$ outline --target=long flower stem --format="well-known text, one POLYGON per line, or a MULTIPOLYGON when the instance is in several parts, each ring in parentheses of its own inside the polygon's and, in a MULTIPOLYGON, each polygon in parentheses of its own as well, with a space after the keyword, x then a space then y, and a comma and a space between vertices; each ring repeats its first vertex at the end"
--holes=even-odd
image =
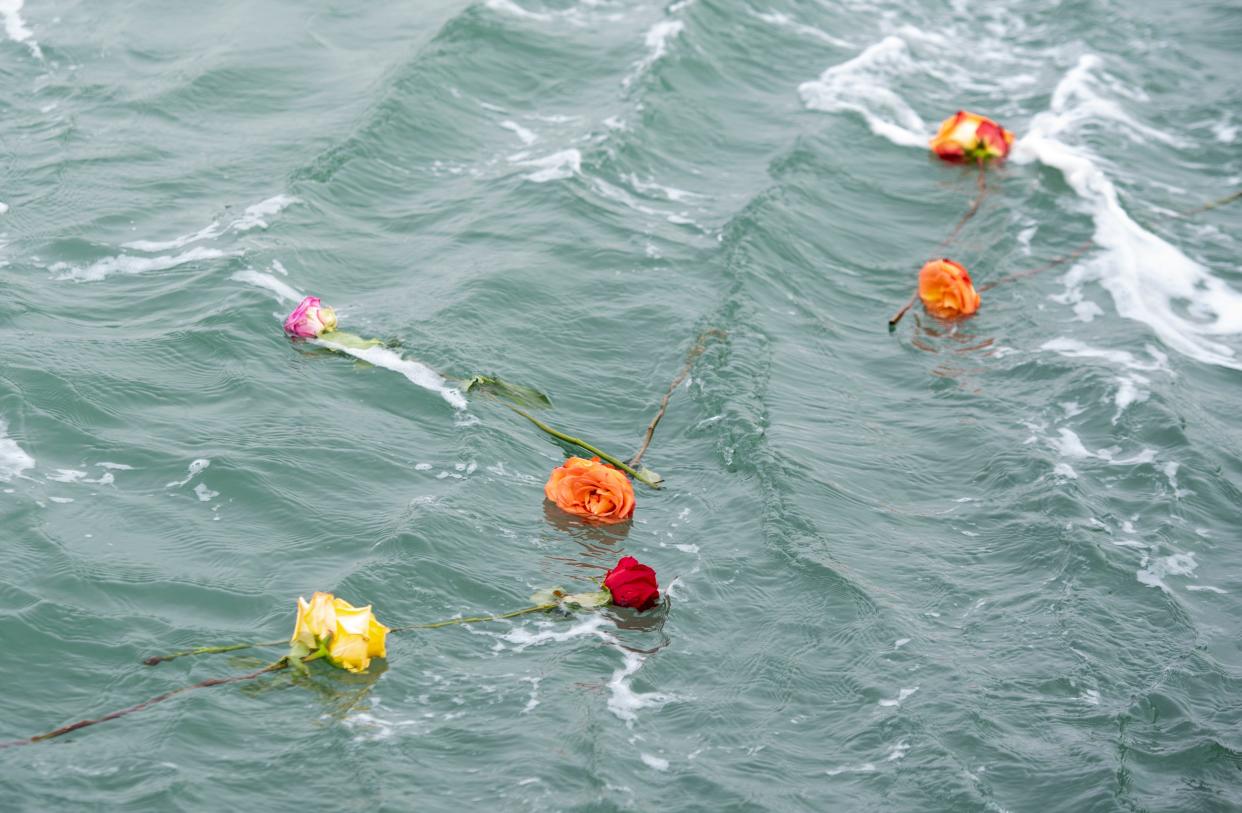
POLYGON ((0 742, 0 749, 9 747, 33 744, 58 737, 81 729, 126 716, 163 702, 181 694, 198 689, 232 684, 252 680, 268 673, 289 667, 287 656, 254 672, 222 678, 213 678, 162 693, 147 700, 93 719, 85 719, 29 738, 4 742, 0 742))
POLYGON ((558 607, 558 603, 554 602, 531 606, 502 614, 482 616, 461 617, 423 624, 418 624, 392 628, 391 632, 398 632, 421 629, 432 629, 455 625, 471 623, 479 623, 507 619, 537 612, 547 611, 558 607))
MULTIPOLYGON (((937 245, 936 253, 941 253, 955 241, 964 227, 978 212, 984 199, 988 193, 989 189, 986 182, 986 162, 982 159, 978 159, 977 193, 968 207, 948 236, 937 245)), ((888 321, 888 327, 890 332, 894 331, 900 322, 917 301, 918 295, 917 285, 915 291, 906 304, 897 311, 888 321)))
POLYGON ((707 348, 709 338, 714 337, 724 338, 727 334, 717 328, 710 328, 699 335, 695 344, 688 353, 684 365, 672 382, 662 398, 657 412, 647 427, 640 449, 628 462, 631 467, 638 467, 653 438, 656 428, 665 414, 672 395, 688 376, 696 360, 707 348))
POLYGON ((1222 198, 1191 210, 1180 213, 1180 216, 1184 217, 1214 209, 1229 204, 1242 198, 1242 191, 1238 191, 1222 198))
POLYGON ((653 488, 660 488, 659 479, 653 479, 649 472, 641 472, 617 458, 591 445, 580 439, 556 430, 523 410, 505 402, 506 407, 525 418, 541 430, 551 436, 565 442, 583 449, 625 472, 637 480, 653 488))
POLYGON ((159 656, 153 656, 144 660, 144 664, 151 666, 157 665, 162 662, 170 661, 181 657, 223 653, 251 648, 279 646, 288 642, 284 640, 266 642, 250 642, 219 646, 200 647, 159 656))
POLYGON ((937 252, 941 252, 954 242, 967 222, 975 216, 988 192, 986 181, 986 166, 982 158, 978 162, 977 193, 967 210, 962 216, 947 238, 938 245, 937 252))
POLYGON ((1095 243, 1093 239, 1089 239, 1068 253, 1036 268, 1014 273, 993 282, 979 286, 978 290, 981 292, 989 290, 999 285, 1032 276, 1070 262, 1088 251, 1095 243))
MULTIPOLYGON (((467 623, 477 623, 508 619, 527 614, 553 609, 559 605, 554 602, 536 605, 501 614, 482 616, 460 617, 428 623, 402 626, 391 628, 391 633, 418 629, 432 629, 467 623)), ((286 640, 270 642, 247 642, 218 646, 201 647, 161 656, 153 656, 143 661, 147 665, 154 665, 181 657, 229 652, 252 648, 277 646, 287 644, 286 640)))

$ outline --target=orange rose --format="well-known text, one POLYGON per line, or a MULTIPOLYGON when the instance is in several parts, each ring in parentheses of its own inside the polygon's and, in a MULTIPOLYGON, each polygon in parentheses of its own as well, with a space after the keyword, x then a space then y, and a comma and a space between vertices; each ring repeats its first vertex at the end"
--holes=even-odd
POLYGON ((959 264, 947 259, 931 260, 923 266, 919 274, 918 294, 928 312, 937 317, 949 319, 974 314, 979 308, 981 300, 966 269, 959 264))
POLYGON ((954 116, 944 120, 937 135, 930 141, 931 149, 939 158, 950 161, 972 161, 1005 158, 1014 139, 1014 134, 988 118, 964 111, 958 111, 954 116))
POLYGON ((553 470, 545 487, 545 496, 565 512, 591 520, 610 524, 631 519, 635 506, 633 487, 626 475, 612 466, 601 462, 598 457, 589 460, 571 456, 564 464, 553 470))

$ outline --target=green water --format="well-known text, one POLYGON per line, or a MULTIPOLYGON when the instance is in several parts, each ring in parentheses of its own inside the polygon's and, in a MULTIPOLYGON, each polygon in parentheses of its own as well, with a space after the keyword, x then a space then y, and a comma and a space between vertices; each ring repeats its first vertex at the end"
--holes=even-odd
POLYGON ((654 566, 670 604, 651 614, 610 611, 400 634, 367 676, 326 669, 199 691, 49 743, 0 749, 0 810, 1217 811, 1242 809, 1242 555, 1238 543, 1242 377, 1242 240, 1237 207, 1175 217, 1242 186, 1242 11, 1227 2, 955 3, 494 0, 490 2, 125 4, 0 0, 0 686, 0 741, 26 737, 193 682, 255 669, 278 651, 141 665, 151 653, 290 633, 296 596, 331 590, 394 625, 517 609, 541 586, 581 587, 624 554, 654 566), (660 492, 640 487, 633 525, 590 528, 543 505, 542 484, 564 452, 519 417, 475 397, 464 411, 399 372, 288 341, 278 321, 304 292, 337 306, 343 328, 399 343, 399 356, 451 375, 495 373, 550 394, 548 421, 628 457, 699 332, 724 330, 676 393, 645 462, 667 479, 660 492), (952 247, 937 249, 975 193, 972 172, 930 161, 923 146, 936 124, 961 106, 994 116, 1020 137, 1011 160, 990 172, 989 195, 952 247), (984 284, 1064 256, 1091 239, 1090 250, 1052 270, 987 290, 978 316, 953 327, 914 311, 891 336, 885 327, 928 255, 947 251, 984 284))

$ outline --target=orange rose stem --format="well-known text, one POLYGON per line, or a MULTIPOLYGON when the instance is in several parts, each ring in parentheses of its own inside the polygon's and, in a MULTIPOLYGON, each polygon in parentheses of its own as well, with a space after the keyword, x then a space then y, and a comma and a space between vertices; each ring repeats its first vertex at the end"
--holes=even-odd
POLYGON ((635 479, 653 488, 659 488, 659 482, 651 480, 649 474, 641 473, 619 459, 579 439, 561 432, 549 426, 521 409, 505 402, 506 407, 528 420, 545 433, 566 443, 579 447, 621 470, 625 472, 635 479))
MULTIPOLYGON (((977 193, 967 210, 959 220, 949 235, 937 247, 937 253, 941 253, 954 242, 967 222, 977 213, 988 191, 988 187, 986 183, 986 165, 983 159, 978 159, 977 193)), ((889 319, 888 324, 890 332, 894 330, 917 300, 917 286, 915 292, 911 297, 908 302, 889 319)))
POLYGON ((900 321, 915 303, 918 297, 917 286, 915 291, 911 296, 907 303, 888 321, 888 326, 890 333, 894 330, 900 321))
POLYGON ((558 603, 554 602, 532 606, 502 614, 485 616, 460 617, 429 623, 404 626, 392 628, 391 632, 398 632, 422 629, 432 629, 455 625, 471 623, 480 623, 507 619, 537 612, 547 611, 559 607, 558 603))
POLYGON ((1071 252, 1041 266, 1013 274, 990 283, 979 286, 978 290, 981 292, 989 290, 999 285, 1032 276, 1072 261, 1088 251, 1095 243, 1093 239, 1089 239, 1071 252))
MULTIPOLYGON (((58 737, 85 728, 133 714, 187 692, 199 689, 232 684, 255 679, 265 674, 283 669, 288 667, 288 658, 285 657, 267 666, 249 673, 222 678, 212 678, 190 685, 168 691, 136 704, 104 715, 98 718, 82 720, 30 738, 5 742, 0 742, 0 749, 14 746, 29 745, 58 737)), ((302 660, 308 661, 320 656, 317 653, 302 660)))
POLYGON ((270 647, 280 646, 288 643, 287 639, 278 641, 237 643, 229 645, 201 647, 148 658, 143 661, 145 665, 154 666, 160 663, 173 660, 181 657, 223 653, 251 648, 270 647))
POLYGON ((672 382, 662 398, 657 412, 647 427, 643 441, 639 450, 629 461, 629 467, 638 468, 644 455, 651 443, 657 426, 665 414, 671 397, 675 391, 685 380, 689 375, 695 361, 707 348, 709 338, 714 337, 722 338, 726 336, 725 332, 715 328, 710 328, 699 335, 695 344, 688 353, 684 365, 672 382))

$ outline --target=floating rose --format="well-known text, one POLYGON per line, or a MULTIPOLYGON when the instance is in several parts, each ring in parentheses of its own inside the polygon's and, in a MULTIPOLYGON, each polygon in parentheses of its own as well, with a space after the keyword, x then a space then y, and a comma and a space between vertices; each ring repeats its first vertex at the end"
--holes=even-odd
POLYGON ((589 520, 608 524, 626 521, 632 517, 635 506, 633 487, 624 473, 596 457, 589 459, 570 457, 565 463, 553 470, 545 486, 545 496, 563 511, 589 520))
POLYGON ((323 334, 335 330, 337 326, 337 318, 333 308, 321 304, 320 298, 307 295, 283 322, 284 331, 291 336, 302 338, 317 338, 323 334))
POLYGON ((949 319, 972 315, 978 310, 981 300, 966 269, 956 262, 946 259, 931 260, 923 266, 919 273, 918 294, 928 312, 937 317, 949 319))
POLYGON ((659 599, 659 588, 655 572, 650 566, 640 563, 633 556, 622 557, 614 568, 608 572, 603 582, 603 587, 611 593, 612 603, 616 606, 632 608, 641 612, 654 606, 659 599))
POLYGON ((358 608, 328 593, 316 592, 309 603, 299 596, 295 629, 290 641, 295 656, 322 653, 332 664, 352 672, 365 672, 372 657, 386 657, 386 635, 390 630, 375 618, 370 605, 358 608))
POLYGON ((936 135, 930 142, 931 149, 939 158, 950 161, 981 161, 1006 158, 1015 135, 990 119, 973 113, 958 111, 955 115, 945 120, 936 135))

